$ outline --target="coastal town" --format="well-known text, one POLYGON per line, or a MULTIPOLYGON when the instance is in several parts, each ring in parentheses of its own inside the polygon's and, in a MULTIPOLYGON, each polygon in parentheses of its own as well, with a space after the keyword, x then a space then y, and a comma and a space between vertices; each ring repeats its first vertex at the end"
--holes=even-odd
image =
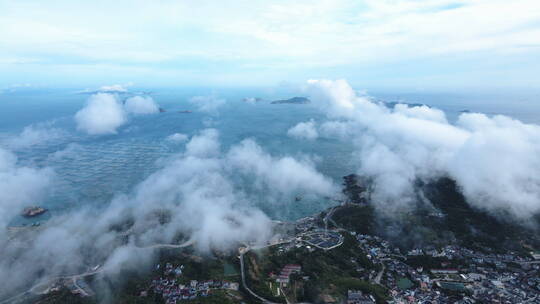
MULTIPOLYGON (((504 254, 480 252, 454 245, 437 248, 430 246, 423 248, 414 248, 407 252, 401 252, 399 248, 392 246, 391 243, 377 236, 361 234, 351 231, 336 231, 327 232, 327 238, 341 234, 349 234, 354 236, 359 250, 375 265, 379 266, 379 270, 363 268, 351 257, 351 264, 356 266, 357 278, 384 287, 387 292, 387 297, 376 302, 399 303, 540 303, 540 254, 519 255, 510 251, 504 254)), ((309 251, 329 249, 313 246, 312 240, 302 240, 302 244, 296 241, 294 246, 281 244, 278 252, 297 250, 303 246, 309 251)), ((368 294, 360 297, 356 291, 350 289, 347 294, 347 303, 376 303, 374 295, 368 294)), ((340 299, 336 297, 326 297, 326 303, 338 303, 345 299, 345 295, 340 299)), ((276 283, 289 282, 289 277, 277 276, 276 283)), ((302 229, 309 225, 309 218, 299 222, 302 229)), ((311 218, 314 227, 315 218, 311 218)))

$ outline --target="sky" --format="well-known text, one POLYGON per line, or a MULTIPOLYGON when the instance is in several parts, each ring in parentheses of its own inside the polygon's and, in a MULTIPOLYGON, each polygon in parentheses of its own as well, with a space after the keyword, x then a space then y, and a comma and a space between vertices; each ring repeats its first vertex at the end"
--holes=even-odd
POLYGON ((418 90, 433 89, 501 88, 540 89, 540 79, 537 75, 540 67, 540 3, 536 0, 423 0, 384 0, 216 1, 203 0, 191 1, 78 1, 54 0, 45 2, 32 0, 16 1, 0 0, 0 87, 33 86, 60 87, 96 87, 112 83, 132 83, 138 86, 155 87, 207 86, 224 87, 265 86, 282 83, 302 83, 309 79, 346 79, 357 88, 405 88, 418 90))

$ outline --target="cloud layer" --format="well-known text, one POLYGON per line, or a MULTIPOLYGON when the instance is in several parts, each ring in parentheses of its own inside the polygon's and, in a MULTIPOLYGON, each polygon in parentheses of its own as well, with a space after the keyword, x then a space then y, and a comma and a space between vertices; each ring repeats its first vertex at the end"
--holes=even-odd
POLYGON ((456 180, 470 203, 479 208, 495 213, 505 212, 517 218, 527 219, 540 211, 540 176, 536 173, 540 168, 540 126, 523 123, 505 116, 489 117, 483 114, 462 113, 455 125, 449 124, 442 111, 424 106, 414 107, 404 105, 388 108, 356 93, 345 80, 309 80, 308 88, 313 101, 332 119, 321 126, 321 132, 355 142, 357 147, 355 155, 360 174, 373 177, 376 183, 374 197, 379 203, 380 208, 391 212, 401 208, 409 208, 408 199, 413 197, 413 184, 417 178, 426 179, 449 176, 456 180))
MULTIPOLYGON (((424 1, 404 0, 329 0, 297 1, 293 4, 285 0, 263 1, 244 1, 234 4, 211 1, 194 2, 188 1, 147 3, 122 0, 109 4, 107 12, 91 3, 59 1, 43 6, 41 2, 33 0, 22 3, 6 1, 2 6, 0 41, 4 42, 0 54, 0 64, 8 76, 0 77, 0 82, 34 82, 43 83, 49 76, 70 83, 77 81, 98 83, 106 79, 126 79, 142 83, 199 85, 210 81, 224 85, 263 84, 287 79, 299 81, 314 73, 334 77, 348 75, 358 82, 402 86, 404 82, 418 86, 458 84, 523 83, 539 85, 534 76, 538 69, 539 19, 537 0, 428 0, 424 1), (422 65, 417 69, 410 69, 411 65, 422 65), (511 73, 513 77, 500 77, 511 73)), ((122 89, 119 85, 104 89, 122 89)))

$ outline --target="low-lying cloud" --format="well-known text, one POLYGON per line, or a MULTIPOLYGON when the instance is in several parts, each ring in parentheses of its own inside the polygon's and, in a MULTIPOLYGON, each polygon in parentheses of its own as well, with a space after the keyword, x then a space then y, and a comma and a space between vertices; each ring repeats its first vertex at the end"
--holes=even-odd
MULTIPOLYGON (((38 204, 47 192, 48 188, 51 184, 54 174, 53 170, 49 168, 37 169, 19 165, 16 155, 0 147, 0 229, 4 231, 11 218, 20 212, 25 206, 38 204)), ((4 238, 4 232, 0 233, 0 240, 4 238)))
POLYGON ((25 127, 21 133, 15 136, 10 137, 6 140, 4 144, 13 150, 28 148, 37 145, 49 143, 52 141, 58 140, 66 137, 67 133, 63 130, 52 126, 52 123, 41 123, 43 124, 30 125, 25 127))
POLYGON ((129 88, 130 84, 125 85, 119 84, 115 84, 113 85, 109 85, 101 86, 99 89, 100 92, 107 93, 124 93, 128 92, 128 86, 129 88))
POLYGON ((263 149, 253 140, 248 139, 243 141, 238 145, 231 148, 227 156, 228 164, 237 170, 242 173, 251 175, 255 184, 261 186, 270 187, 272 191, 276 191, 281 194, 290 195, 300 191, 323 196, 328 196, 333 194, 338 190, 331 180, 320 173, 316 170, 313 164, 306 160, 300 161, 289 156, 276 158, 263 151, 263 149))
POLYGON ((77 129, 85 132, 91 135, 116 134, 118 128, 128 121, 128 114, 153 114, 159 112, 159 107, 151 97, 147 96, 136 96, 128 98, 123 105, 119 100, 117 95, 105 93, 98 93, 90 96, 85 106, 75 114, 75 120, 77 124, 77 129))
POLYGON ((400 208, 410 208, 409 200, 412 196, 413 184, 417 178, 426 180, 443 176, 449 176, 456 180, 471 205, 495 213, 506 212, 517 218, 527 219, 540 211, 540 159, 540 126, 528 124, 500 115, 489 117, 483 114, 462 113, 455 125, 449 124, 443 111, 425 106, 415 107, 400 105, 389 108, 355 92, 345 80, 309 80, 308 90, 314 103, 331 119, 321 125, 320 132, 327 136, 333 136, 355 142, 357 149, 354 155, 357 161, 359 174, 370 176, 375 180, 374 198, 381 210, 391 213, 400 208))
POLYGON ((226 104, 226 100, 211 95, 209 96, 195 96, 193 97, 189 100, 192 104, 196 106, 199 111, 204 112, 211 114, 216 114, 219 108, 226 104))
POLYGON ((90 96, 85 107, 77 112, 75 116, 75 120, 77 124, 77 129, 78 129, 92 135, 103 134, 113 134, 117 133, 117 128, 124 124, 127 120, 126 114, 122 105, 114 95, 102 93, 100 93, 90 96))
POLYGON ((184 142, 188 140, 189 138, 186 134, 180 133, 175 133, 171 135, 169 135, 166 139, 166 140, 171 142, 178 143, 184 142))
POLYGON ((306 122, 301 122, 296 125, 288 130, 287 134, 292 137, 302 139, 312 140, 317 139, 319 135, 317 130, 316 128, 315 121, 312 119, 306 122))
POLYGON ((138 114, 151 114, 159 112, 159 107, 150 96, 135 96, 127 99, 124 105, 125 110, 129 113, 138 114))

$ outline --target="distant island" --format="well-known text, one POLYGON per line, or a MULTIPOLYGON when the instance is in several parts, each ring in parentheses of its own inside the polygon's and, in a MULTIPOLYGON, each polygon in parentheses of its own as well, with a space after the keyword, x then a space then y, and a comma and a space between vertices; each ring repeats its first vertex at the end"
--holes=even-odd
POLYGON ((307 98, 303 97, 293 97, 293 98, 281 100, 272 101, 271 104, 308 104, 312 102, 307 98))

